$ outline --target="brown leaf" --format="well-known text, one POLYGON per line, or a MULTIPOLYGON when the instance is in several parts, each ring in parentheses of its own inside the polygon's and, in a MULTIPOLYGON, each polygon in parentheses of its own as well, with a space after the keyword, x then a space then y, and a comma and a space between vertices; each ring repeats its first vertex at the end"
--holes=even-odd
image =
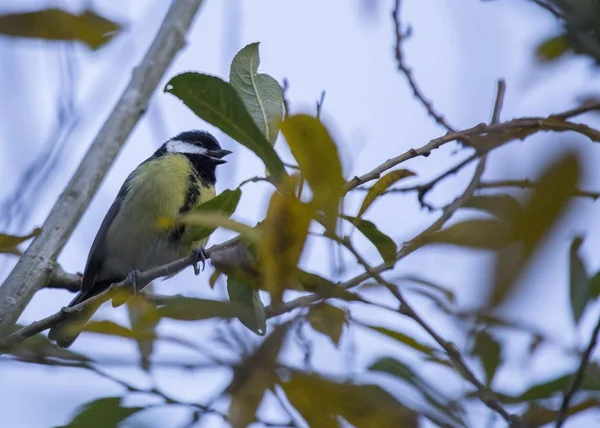
POLYGON ((229 410, 229 421, 234 428, 244 428, 254 421, 256 412, 267 389, 271 388, 274 382, 274 372, 277 367, 277 359, 289 327, 289 322, 278 326, 267 338, 256 351, 241 364, 234 369, 234 378, 228 388, 231 398, 229 410))
POLYGON ((330 338, 333 343, 338 346, 346 319, 346 312, 339 308, 325 303, 313 306, 311 306, 307 315, 307 319, 313 329, 321 333, 330 338))

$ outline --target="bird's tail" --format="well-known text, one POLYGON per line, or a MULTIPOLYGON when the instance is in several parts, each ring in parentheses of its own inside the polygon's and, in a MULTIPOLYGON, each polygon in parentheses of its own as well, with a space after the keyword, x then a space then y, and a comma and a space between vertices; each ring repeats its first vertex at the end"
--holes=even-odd
MULTIPOLYGON (((83 330, 85 325, 97 310, 102 303, 101 301, 90 305, 83 310, 60 322, 50 329, 48 336, 50 340, 56 341, 57 345, 62 348, 68 348, 76 339, 83 330)), ((67 307, 72 307, 86 300, 95 294, 84 293, 79 293, 67 307)))

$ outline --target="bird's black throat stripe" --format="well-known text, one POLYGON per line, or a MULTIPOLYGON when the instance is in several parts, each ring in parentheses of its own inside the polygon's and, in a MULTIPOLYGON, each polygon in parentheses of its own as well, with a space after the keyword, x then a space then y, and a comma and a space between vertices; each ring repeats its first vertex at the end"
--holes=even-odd
POLYGON ((202 184, 206 187, 214 186, 216 182, 216 166, 210 159, 203 155, 194 154, 190 154, 186 153, 184 155, 189 161, 202 184))
MULTIPOLYGON (((189 184, 183 204, 179 211, 180 214, 186 213, 195 206, 197 200, 200 195, 200 181, 201 181, 195 171, 190 171, 189 176, 189 184)), ((183 235, 185 231, 185 225, 180 225, 175 227, 172 231, 169 236, 170 240, 176 242, 180 240, 183 235)))

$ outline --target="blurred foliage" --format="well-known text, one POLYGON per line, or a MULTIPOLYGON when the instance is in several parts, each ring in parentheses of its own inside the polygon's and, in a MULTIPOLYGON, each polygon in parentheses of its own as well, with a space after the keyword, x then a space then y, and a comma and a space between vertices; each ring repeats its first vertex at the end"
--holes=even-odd
POLYGON ((143 409, 143 407, 122 407, 121 403, 122 397, 108 397, 93 401, 82 406, 79 411, 70 423, 58 428, 105 428, 116 427, 127 418, 137 412, 143 409))
POLYGON ((78 41, 95 50, 107 43, 121 31, 121 25, 86 9, 82 14, 75 14, 59 9, 47 9, 39 11, 14 14, 0 15, 0 34, 13 37, 42 39, 60 41, 78 41))
MULTIPOLYGON (((545 249, 558 224, 566 218, 583 172, 579 155, 569 151, 546 165, 546 159, 538 160, 542 170, 525 198, 481 186, 481 176, 450 204, 441 208, 439 220, 411 241, 397 242, 403 231, 400 216, 396 230, 385 230, 368 216, 370 210, 397 190, 392 187, 406 179, 417 180, 417 172, 393 166, 384 171, 372 171, 371 178, 357 185, 366 193, 353 217, 347 210, 350 193, 337 143, 320 116, 294 115, 283 118, 284 91, 273 77, 259 72, 259 43, 251 43, 239 51, 231 63, 229 82, 206 74, 186 73, 173 77, 165 87, 200 118, 212 124, 254 153, 265 165, 267 176, 251 178, 245 182, 264 181, 273 186, 264 220, 253 226, 232 219, 243 195, 240 187, 226 190, 187 215, 159 220, 160 227, 170 228, 182 223, 194 226, 192 241, 208 238, 219 226, 236 232, 243 257, 243 269, 220 268, 210 278, 210 287, 216 287, 220 276, 225 276, 229 301, 170 296, 139 295, 128 301, 130 327, 106 320, 89 322, 86 332, 131 342, 139 352, 138 366, 151 378, 153 369, 169 362, 155 351, 159 342, 183 347, 195 356, 188 362, 176 362, 177 368, 230 369, 231 383, 209 405, 169 397, 156 385, 140 388, 98 369, 106 362, 57 347, 40 333, 17 345, 0 348, 12 360, 51 366, 69 366, 88 370, 125 388, 122 397, 100 398, 81 407, 67 427, 115 427, 145 408, 179 406, 190 410, 192 427, 206 414, 214 414, 233 427, 261 424, 271 426, 295 426, 417 427, 425 420, 442 427, 479 426, 482 405, 518 414, 528 426, 540 426, 559 418, 560 398, 574 385, 572 372, 528 384, 522 393, 504 391, 510 356, 506 350, 510 331, 528 335, 530 358, 543 345, 556 345, 542 333, 521 323, 500 311, 525 287, 522 280, 533 259, 545 249), (430 281, 426 271, 413 275, 387 275, 398 262, 421 247, 435 245, 487 252, 494 256, 487 286, 482 280, 477 308, 461 309, 455 286, 430 281), (352 334, 356 328, 396 350, 367 364, 355 362, 349 373, 337 377, 312 367, 316 334, 331 343, 329 352, 353 354, 361 345, 352 334), (345 249, 353 260, 328 278, 300 269, 301 257, 313 236, 345 249), (182 336, 164 334, 160 326, 164 319, 178 325, 217 320, 214 341, 202 347, 182 336), (445 323, 466 331, 464 345, 453 344, 439 337, 433 325, 445 323), (162 399, 160 405, 124 407, 124 398, 139 393, 162 399), (266 397, 278 399, 285 421, 272 421, 262 409, 266 397), (294 162, 285 164, 273 148, 280 134, 286 140, 294 162), (373 319, 362 320, 353 316, 354 305, 370 305, 373 319), (414 300, 434 313, 431 324, 408 305, 414 300), (261 338, 239 334, 237 321, 261 338), (408 328, 417 322, 428 334, 425 338, 408 328), (290 349, 301 352, 304 366, 295 363, 290 349), (367 240, 365 248, 357 246, 356 230, 367 240), (217 356, 219 346, 229 350, 230 360, 217 356), (355 277, 346 276, 348 266, 361 272, 355 277), (447 223, 456 211, 464 217, 447 223), (388 316, 375 320, 377 311, 384 311, 388 316), (372 255, 382 264, 370 266, 372 255), (375 382, 386 379, 385 389, 375 382), (266 306, 261 297, 268 296, 270 305, 266 306), (461 385, 449 394, 451 384, 461 385), (225 412, 222 400, 229 400, 225 412)), ((582 237, 572 237, 565 263, 570 269, 568 288, 573 319, 577 328, 600 293, 600 273, 590 274, 586 263, 582 237)), ((547 62, 559 58, 570 50, 585 52, 579 44, 581 34, 596 37, 595 21, 576 18, 582 12, 566 2, 555 2, 565 32, 544 42, 536 53, 547 62)), ((480 156, 515 139, 523 139, 541 130, 576 131, 593 139, 595 131, 554 116, 520 128, 510 121, 505 129, 472 135, 480 156)), ((600 369, 594 361, 584 371, 568 415, 599 407, 600 369)), ((20 254, 17 246, 37 233, 21 237, 0 235, 0 252, 20 254)), ((581 351, 562 349, 568 356, 580 361, 581 351)), ((426 184, 412 188, 421 199, 426 184)), ((401 216, 400 207, 389 215, 401 216)))
POLYGON ((33 231, 29 234, 24 236, 16 236, 4 234, 0 234, 0 253, 7 253, 17 255, 21 255, 21 250, 19 250, 18 245, 38 235, 42 230, 38 228, 33 231))
POLYGON ((564 57, 568 53, 572 52, 592 58, 596 65, 600 65, 600 3, 594 0, 539 0, 537 4, 553 14, 563 24, 560 32, 542 41, 538 46, 535 52, 538 59, 543 62, 549 63, 564 57))

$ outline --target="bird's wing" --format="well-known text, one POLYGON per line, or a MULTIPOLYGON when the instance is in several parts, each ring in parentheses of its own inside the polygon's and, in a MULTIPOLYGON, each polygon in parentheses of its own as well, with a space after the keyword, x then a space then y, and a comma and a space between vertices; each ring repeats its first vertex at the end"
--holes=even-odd
POLYGON ((123 184, 114 201, 104 218, 93 242, 88 258, 82 281, 81 294, 86 295, 91 291, 96 281, 97 275, 105 260, 105 248, 107 232, 109 228, 119 212, 125 197, 129 190, 129 186, 139 170, 138 166, 128 177, 123 184))

